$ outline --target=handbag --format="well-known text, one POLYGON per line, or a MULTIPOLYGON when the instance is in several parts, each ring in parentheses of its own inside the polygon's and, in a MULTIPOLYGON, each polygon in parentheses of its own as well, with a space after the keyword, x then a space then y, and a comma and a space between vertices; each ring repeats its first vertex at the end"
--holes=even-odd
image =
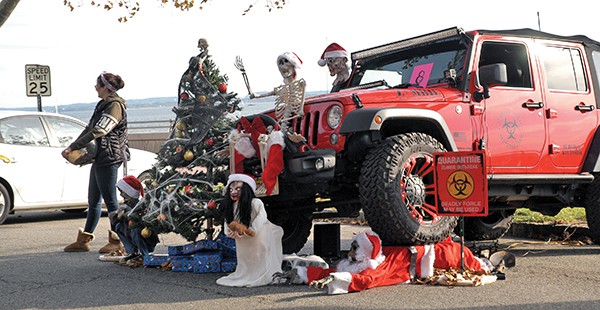
POLYGON ((93 162, 97 151, 97 145, 95 139, 86 144, 83 148, 69 152, 67 156, 67 160, 72 164, 81 166, 89 164, 93 162))

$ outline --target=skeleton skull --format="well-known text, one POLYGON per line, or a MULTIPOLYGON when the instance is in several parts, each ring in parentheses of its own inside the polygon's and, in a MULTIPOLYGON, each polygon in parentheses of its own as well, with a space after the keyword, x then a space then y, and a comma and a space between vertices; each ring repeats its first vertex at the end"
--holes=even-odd
POLYGON ((289 79, 293 79, 295 76, 295 68, 293 64, 287 59, 283 57, 280 57, 277 61, 278 68, 282 77, 285 79, 283 80, 289 79))
POLYGON ((330 73, 330 76, 334 76, 338 74, 348 72, 349 67, 348 67, 347 63, 347 59, 344 57, 335 57, 331 58, 326 58, 326 63, 330 73))
POLYGON ((207 50, 209 45, 208 44, 207 40, 203 38, 200 38, 198 41, 198 48, 202 51, 203 51, 207 50))

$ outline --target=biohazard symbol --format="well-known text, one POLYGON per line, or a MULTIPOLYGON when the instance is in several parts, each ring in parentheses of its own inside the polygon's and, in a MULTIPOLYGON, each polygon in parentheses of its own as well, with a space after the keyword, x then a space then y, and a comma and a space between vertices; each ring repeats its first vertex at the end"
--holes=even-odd
POLYGON ((447 190, 450 195, 454 198, 459 200, 463 200, 469 198, 473 192, 474 188, 474 181, 472 176, 468 173, 462 170, 458 170, 449 175, 447 182, 447 190))
POLYGON ((504 123, 502 127, 505 128, 506 131, 509 136, 505 139, 516 139, 514 135, 518 127, 516 120, 509 121, 509 120, 505 118, 504 123))

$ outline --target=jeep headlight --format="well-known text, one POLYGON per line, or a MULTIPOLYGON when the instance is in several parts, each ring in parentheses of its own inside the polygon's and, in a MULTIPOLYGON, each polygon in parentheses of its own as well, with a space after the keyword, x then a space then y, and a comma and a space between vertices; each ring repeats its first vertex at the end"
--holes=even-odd
POLYGON ((339 105, 334 105, 329 108, 329 109, 327 113, 327 124, 328 124, 330 128, 335 129, 340 125, 342 117, 342 109, 339 105))

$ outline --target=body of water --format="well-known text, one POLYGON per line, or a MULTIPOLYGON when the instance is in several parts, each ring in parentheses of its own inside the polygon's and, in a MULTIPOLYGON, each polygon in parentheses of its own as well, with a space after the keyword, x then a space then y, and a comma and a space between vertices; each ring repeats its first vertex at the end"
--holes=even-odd
MULTIPOLYGON (((164 125, 175 120, 176 116, 173 110, 173 106, 142 107, 130 106, 127 110, 128 122, 132 123, 139 122, 159 122, 164 125)), ((243 116, 256 114, 267 110, 273 108, 273 102, 263 102, 252 103, 254 102, 244 102, 243 105, 242 110, 237 113, 243 116)), ((94 105, 90 105, 90 110, 62 111, 61 113, 77 118, 87 123, 89 120, 93 112, 94 105)), ((145 127, 145 124, 135 124, 135 126, 129 126, 140 130, 139 127, 145 127)), ((169 131, 166 129, 151 129, 147 131, 169 131)), ((147 126, 152 126, 158 124, 147 124, 147 126)))

